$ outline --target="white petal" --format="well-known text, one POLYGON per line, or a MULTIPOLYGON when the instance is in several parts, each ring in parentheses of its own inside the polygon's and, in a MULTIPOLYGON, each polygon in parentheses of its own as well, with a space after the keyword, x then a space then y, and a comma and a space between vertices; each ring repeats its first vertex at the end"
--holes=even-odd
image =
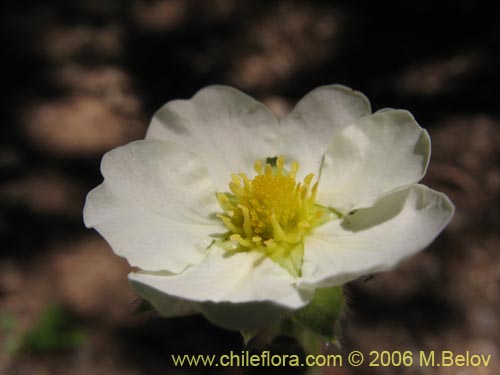
POLYGON ((304 175, 314 173, 318 174, 323 155, 334 134, 361 117, 371 113, 371 108, 368 99, 361 93, 340 85, 321 86, 312 91, 300 100, 292 112, 282 120, 280 128, 282 141, 281 152, 290 161, 298 161, 300 165, 299 174, 304 175))
POLYGON ((208 255, 200 264, 191 267, 181 274, 171 276, 163 274, 140 272, 130 274, 129 278, 137 291, 137 284, 145 284, 171 297, 181 298, 188 301, 199 303, 200 309, 208 318, 217 324, 232 329, 239 329, 267 325, 272 320, 277 319, 289 309, 297 309, 305 305, 312 297, 310 291, 298 291, 294 285, 295 279, 267 257, 256 251, 234 253, 230 254, 216 246, 211 246, 208 255))
POLYGON ((345 214, 354 209, 371 206, 379 196, 398 187, 418 182, 425 173, 430 155, 430 139, 426 131, 419 126, 413 117, 408 111, 400 110, 386 110, 360 119, 355 123, 348 126, 336 133, 326 152, 321 173, 317 202, 323 205, 334 207, 345 214))
POLYGON ((169 102, 158 111, 153 118, 147 134, 146 139, 167 140, 181 144, 193 151, 205 162, 214 185, 218 191, 227 191, 231 173, 240 173, 253 174, 253 166, 256 159, 263 159, 276 156, 278 148, 278 124, 274 115, 262 104, 236 89, 224 86, 210 86, 201 90, 190 100, 177 100, 169 102))
POLYGON ((131 265, 150 271, 163 270, 179 273, 189 265, 197 263, 203 259, 208 247, 213 239, 212 234, 225 232, 225 227, 212 215, 218 208, 211 183, 206 170, 194 156, 176 145, 157 141, 137 141, 109 152, 103 159, 101 169, 106 181, 88 194, 84 212, 84 222, 89 227, 94 227, 109 243, 117 255, 125 256, 131 265))
POLYGON ((388 107, 384 107, 386 108, 382 108, 376 111, 375 113, 381 113, 395 110, 394 108, 388 107))
POLYGON ((259 302, 231 303, 223 302, 219 303, 207 302, 199 305, 200 310, 205 317, 213 323, 221 327, 242 332, 259 332, 268 327, 270 327, 279 322, 290 310, 276 304, 271 301, 257 301, 259 302))
POLYGON ((428 246, 446 226, 453 216, 454 206, 444 194, 432 190, 422 185, 413 185, 404 189, 391 193, 377 201, 374 207, 359 210, 342 220, 331 221, 315 229, 313 233, 305 239, 305 248, 302 278, 299 282, 299 286, 316 287, 340 285, 360 276, 391 269, 399 262, 428 246))
POLYGON ((143 283, 135 282, 131 280, 131 285, 136 293, 142 298, 150 302, 159 314, 164 317, 174 317, 191 315, 199 312, 198 304, 193 302, 169 296, 143 283))

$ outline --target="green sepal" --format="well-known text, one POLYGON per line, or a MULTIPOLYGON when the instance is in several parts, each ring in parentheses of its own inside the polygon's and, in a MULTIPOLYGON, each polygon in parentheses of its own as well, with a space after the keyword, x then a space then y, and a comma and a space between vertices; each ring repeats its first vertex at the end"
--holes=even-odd
POLYGON ((338 324, 339 318, 345 306, 345 301, 342 287, 338 287, 320 288, 316 289, 312 300, 308 305, 300 309, 291 315, 293 321, 313 332, 319 335, 329 342, 335 342, 335 329, 338 324))
MULTIPOLYGON (((263 331, 258 333, 259 339, 269 343, 281 336, 286 336, 294 338, 301 346, 306 353, 313 354, 318 354, 324 351, 325 346, 338 344, 337 339, 339 324, 339 319, 345 306, 345 301, 342 287, 337 287, 321 288, 317 288, 310 303, 306 306, 280 320, 263 331)), ((256 333, 241 332, 246 346, 252 338, 256 336, 256 333)))
POLYGON ((136 304, 136 306, 133 312, 133 316, 138 316, 142 314, 155 312, 156 311, 154 307, 151 303, 146 300, 142 299, 138 299, 135 304, 136 304))
POLYGON ((324 344, 325 344, 325 340, 322 336, 289 318, 289 319, 283 321, 282 328, 282 332, 287 336, 294 338, 300 345, 306 353, 311 354, 317 354, 322 353, 322 349, 324 344))

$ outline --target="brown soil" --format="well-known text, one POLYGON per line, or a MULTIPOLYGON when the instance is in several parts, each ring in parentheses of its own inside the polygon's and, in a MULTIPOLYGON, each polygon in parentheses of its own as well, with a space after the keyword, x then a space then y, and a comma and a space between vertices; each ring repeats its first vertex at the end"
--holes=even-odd
MULTIPOLYGON (((447 193, 458 209, 452 223, 430 248, 400 265, 396 270, 348 285, 350 308, 343 325, 342 352, 382 350, 438 351, 447 350, 493 355, 489 367, 452 367, 324 368, 324 374, 435 374, 500 375, 500 114, 499 110, 500 62, 500 32, 494 10, 485 3, 467 0, 455 3, 417 2, 392 2, 384 7, 371 2, 276 0, 266 2, 221 0, 206 2, 192 0, 64 1, 51 0, 42 4, 33 0, 21 3, 5 1, 0 18, 4 46, 3 122, 0 135, 0 374, 22 375, 27 374, 175 374, 169 353, 223 353, 243 348, 239 335, 213 327, 200 316, 168 320, 134 316, 137 301, 125 278, 130 269, 125 260, 115 256, 103 239, 83 226, 81 215, 86 193, 100 182, 99 163, 104 152, 143 136, 152 113, 163 103, 174 98, 186 98, 208 83, 226 83, 244 90, 268 104, 281 117, 308 91, 323 84, 341 83, 365 92, 376 109, 385 107, 408 108, 431 135, 433 156, 424 184, 447 193), (45 309, 52 304, 62 305, 86 336, 78 346, 45 353, 22 352, 9 349, 34 326, 45 309)), ((224 373, 244 373, 243 369, 227 368, 224 373)), ((210 372, 207 368, 184 373, 210 372)))

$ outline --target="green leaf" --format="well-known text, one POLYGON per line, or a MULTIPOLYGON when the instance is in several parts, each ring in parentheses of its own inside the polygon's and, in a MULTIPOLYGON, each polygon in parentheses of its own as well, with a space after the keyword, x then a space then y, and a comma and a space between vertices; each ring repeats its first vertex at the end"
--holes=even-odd
POLYGON ((50 305, 44 310, 35 326, 30 329, 24 336, 22 342, 22 349, 33 352, 40 353, 44 353, 73 348, 79 345, 84 341, 85 337, 84 333, 81 328, 77 327, 69 312, 59 305, 50 305))
POLYGON ((3 338, 3 346, 2 351, 0 354, 4 353, 8 355, 14 355, 17 351, 20 345, 20 333, 16 332, 16 328, 18 325, 18 321, 15 315, 9 312, 0 312, 0 334, 3 338))
POLYGON ((311 302, 306 306, 292 314, 292 318, 294 322, 321 336, 328 341, 334 341, 335 337, 335 327, 342 311, 345 305, 345 301, 342 287, 331 287, 327 288, 317 288, 311 302))
POLYGON ((17 324, 17 320, 15 315, 11 313, 7 312, 1 312, 0 315, 0 331, 10 331, 14 330, 17 324))

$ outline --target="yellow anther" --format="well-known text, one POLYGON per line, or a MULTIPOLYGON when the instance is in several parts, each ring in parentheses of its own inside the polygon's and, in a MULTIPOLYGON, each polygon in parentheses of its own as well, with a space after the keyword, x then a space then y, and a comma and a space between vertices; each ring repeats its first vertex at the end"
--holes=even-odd
POLYGON ((269 240, 264 241, 264 243, 267 247, 271 248, 269 247, 272 247, 275 243, 273 239, 269 239, 269 240))
POLYGON ((277 156, 276 164, 278 172, 282 172, 283 171, 284 163, 284 156, 279 156, 278 158, 277 156))
POLYGON ((304 220, 300 221, 297 225, 298 227, 303 228, 307 228, 311 227, 311 225, 309 221, 304 220))
POLYGON ((243 173, 239 173, 239 177, 240 177, 244 184, 244 188, 246 189, 250 189, 250 185, 251 183, 248 177, 243 173))
POLYGON ((287 169, 284 156, 277 156, 276 161, 276 168, 272 167, 270 163, 263 164, 259 159, 254 164, 255 175, 252 180, 244 173, 232 174, 229 184, 230 193, 217 193, 216 197, 226 215, 218 215, 230 233, 230 240, 236 242, 243 247, 251 249, 256 248, 274 248, 283 244, 294 244, 300 242, 304 236, 314 224, 312 221, 318 218, 317 210, 313 209, 318 185, 318 181, 310 188, 314 175, 309 173, 301 183, 295 180, 299 165, 296 161, 291 164, 290 169, 287 169))
POLYGON ((299 166, 297 162, 295 160, 292 164, 291 169, 288 175, 293 178, 295 179, 297 171, 298 171, 299 166))
POLYGON ((308 174, 304 179, 304 185, 308 187, 309 187, 314 176, 312 173, 308 174))
POLYGON ((254 164, 254 169, 257 174, 261 174, 262 172, 262 164, 260 160, 256 160, 256 162, 254 164))
POLYGON ((256 245, 254 246, 258 247, 262 246, 262 238, 259 236, 254 236, 253 238, 252 236, 252 242, 256 245))
POLYGON ((216 193, 216 196, 219 202, 222 203, 226 204, 230 201, 229 200, 225 194, 221 193, 216 193))
POLYGON ((230 236, 230 240, 238 242, 241 245, 248 248, 252 248, 253 246, 253 245, 249 240, 245 239, 242 238, 241 235, 237 234, 234 234, 230 236))
POLYGON ((225 194, 221 193, 216 193, 216 197, 221 207, 226 211, 230 211, 234 209, 234 207, 230 202, 228 198, 225 194))
POLYGON ((245 206, 239 203, 238 208, 240 208, 244 218, 243 223, 243 230, 247 237, 251 237, 253 234, 252 226, 251 224, 251 220, 248 207, 245 206))
POLYGON ((309 204, 312 205, 313 205, 316 199, 319 182, 316 182, 313 186, 311 190, 311 193, 309 199, 309 204))
POLYGON ((235 183, 231 181, 229 184, 229 187, 230 189, 233 194, 238 195, 241 191, 241 187, 236 184, 235 183))
POLYGON ((231 174, 231 179, 234 184, 238 186, 241 186, 241 182, 239 176, 235 174, 231 174))
POLYGON ((233 224, 230 218, 219 214, 216 216, 223 221, 223 222, 230 231, 234 233, 243 233, 243 232, 242 228, 238 227, 237 225, 233 224))

